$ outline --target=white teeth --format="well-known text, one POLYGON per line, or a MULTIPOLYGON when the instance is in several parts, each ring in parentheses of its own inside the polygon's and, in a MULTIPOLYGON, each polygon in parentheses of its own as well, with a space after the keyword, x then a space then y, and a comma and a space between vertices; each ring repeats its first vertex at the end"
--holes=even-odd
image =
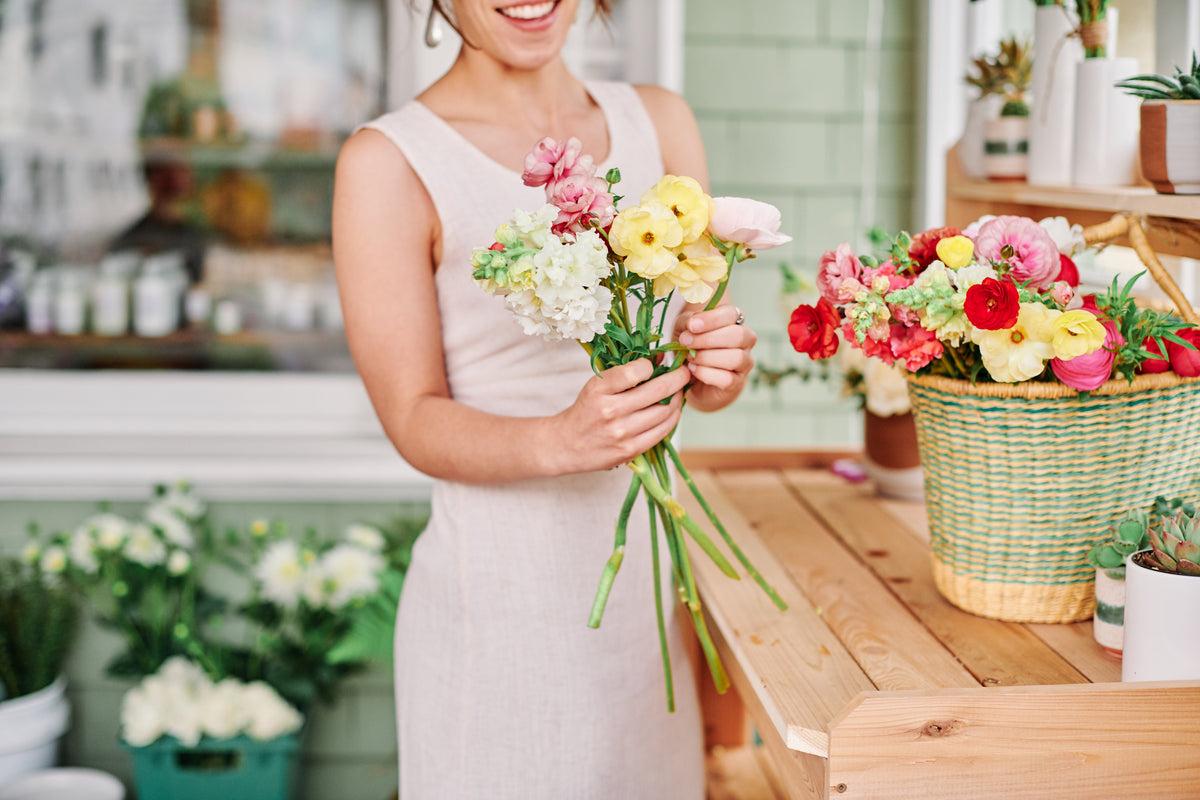
POLYGON ((502 14, 510 18, 524 20, 531 20, 540 18, 550 13, 554 8, 555 4, 555 0, 548 0, 547 2, 514 6, 499 9, 502 14))

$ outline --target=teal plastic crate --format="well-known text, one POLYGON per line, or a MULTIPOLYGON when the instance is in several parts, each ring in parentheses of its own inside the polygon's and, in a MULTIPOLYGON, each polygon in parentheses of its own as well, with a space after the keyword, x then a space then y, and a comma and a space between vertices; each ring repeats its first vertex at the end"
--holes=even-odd
POLYGON ((296 781, 300 740, 299 733, 261 743, 247 736, 218 740, 205 737, 196 745, 188 747, 169 735, 145 747, 123 746, 133 758, 136 797, 140 800, 291 800, 296 781))

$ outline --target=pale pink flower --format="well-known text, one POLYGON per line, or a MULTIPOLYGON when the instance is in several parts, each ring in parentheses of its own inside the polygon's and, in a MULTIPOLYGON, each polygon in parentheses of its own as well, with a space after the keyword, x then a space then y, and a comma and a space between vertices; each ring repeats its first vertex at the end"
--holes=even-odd
POLYGON ((1058 249, 1052 237, 1037 223, 1027 218, 1015 216, 1000 216, 985 223, 981 226, 975 239, 975 249, 977 257, 995 262, 1005 263, 1009 265, 1013 279, 1019 283, 1028 282, 1036 288, 1045 288, 1056 278, 1061 266, 1058 249))
POLYGON ((539 141, 525 158, 522 179, 525 185, 535 187, 552 183, 572 175, 595 176, 595 167, 592 157, 582 153, 582 144, 577 138, 571 137, 562 144, 547 136, 539 141))
POLYGON ((1075 291, 1073 287, 1065 281, 1056 281, 1052 286, 1049 291, 1050 296, 1060 305, 1067 308, 1075 296, 1075 291))
POLYGON ((824 253, 819 260, 819 269, 816 282, 822 297, 835 305, 839 305, 851 302, 858 293, 864 289, 862 281, 863 268, 861 262, 853 252, 849 244, 842 243, 835 250, 824 253))
POLYGON ((1055 376, 1063 383, 1079 391, 1091 391, 1097 389, 1111 378, 1117 350, 1126 343, 1115 322, 1103 318, 1097 313, 1106 330, 1105 344, 1099 349, 1092 352, 1069 360, 1053 359, 1050 363, 1055 376))
POLYGON ((726 242, 740 243, 753 250, 764 250, 777 247, 791 241, 791 237, 780 233, 781 219, 780 210, 771 204, 747 198, 731 197, 713 197, 713 209, 709 223, 709 232, 726 242))
POLYGON ((595 223, 604 229, 610 225, 615 215, 614 202, 606 181, 598 176, 570 175, 546 186, 548 201, 559 209, 559 213, 552 226, 553 233, 559 234, 587 229, 595 223))

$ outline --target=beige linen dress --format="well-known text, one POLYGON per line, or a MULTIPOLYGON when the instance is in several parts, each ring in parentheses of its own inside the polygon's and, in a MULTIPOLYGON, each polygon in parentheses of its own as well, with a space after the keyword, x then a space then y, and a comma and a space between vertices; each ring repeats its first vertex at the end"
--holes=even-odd
MULTIPOLYGON (((702 738, 695 683, 679 623, 669 616, 677 711, 667 713, 653 605, 647 511, 640 501, 630 521, 626 555, 599 631, 585 626, 599 574, 611 550, 614 522, 631 474, 620 470, 481 486, 435 481, 430 522, 417 544, 399 608, 395 659, 401 800, 538 799, 700 800, 704 793, 702 738)), ((494 228, 517 208, 533 209, 545 201, 542 189, 525 187, 517 173, 492 160, 416 100, 366 126, 384 133, 403 153, 430 193, 443 227, 443 260, 435 270, 446 370, 454 400, 497 415, 546 416, 568 408, 591 375, 586 356, 574 341, 550 342, 524 335, 499 298, 489 297, 472 282, 470 249, 492 242, 494 228)), ((627 84, 594 82, 587 89, 606 115, 611 151, 600 172, 619 165, 623 178, 617 189, 634 203, 664 172, 655 129, 636 92, 627 84)))

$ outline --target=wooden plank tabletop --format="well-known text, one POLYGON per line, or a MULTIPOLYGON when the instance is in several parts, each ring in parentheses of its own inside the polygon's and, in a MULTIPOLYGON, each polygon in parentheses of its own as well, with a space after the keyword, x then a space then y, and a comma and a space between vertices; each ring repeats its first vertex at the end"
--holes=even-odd
MULTIPOLYGON (((695 480, 739 543, 790 606, 781 614, 751 580, 731 581, 694 550, 702 596, 731 679, 763 737, 772 768, 787 797, 1040 797, 1047 786, 1081 787, 1078 797, 1109 797, 1108 791, 1137 785, 1123 760, 1096 756, 1127 743, 1163 763, 1186 762, 1137 796, 1168 798, 1179 780, 1200 780, 1200 685, 1120 685, 1120 665, 1093 641, 1090 622, 1067 625, 1028 625, 981 618, 956 609, 937 592, 929 565, 928 531, 923 504, 879 499, 867 484, 853 484, 800 460, 775 458, 758 470, 744 458, 726 470, 713 458, 695 466, 695 480), (1043 754, 1058 775, 1033 788, 1005 776, 1005 770, 1043 754), (1159 721, 1146 726, 1138 721, 1137 708, 1153 709, 1159 721), (1076 715, 1054 726, 1060 708, 1074 709, 1076 715), (1031 717, 1042 720, 1027 730, 1021 726, 1031 717), (1090 730, 1088 720, 1113 721, 1090 730), (1162 731, 1182 732, 1179 742, 1162 731)), ((680 497, 691 514, 704 518, 692 499, 680 497)))

